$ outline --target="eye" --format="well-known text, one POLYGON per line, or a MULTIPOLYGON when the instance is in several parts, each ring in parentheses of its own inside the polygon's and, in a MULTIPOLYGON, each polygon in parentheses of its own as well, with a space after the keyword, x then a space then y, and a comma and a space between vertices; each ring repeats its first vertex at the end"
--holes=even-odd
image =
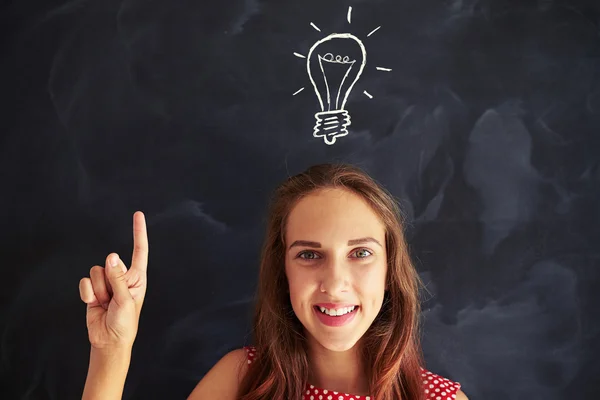
POLYGON ((297 259, 298 258, 306 260, 310 260, 317 259, 317 256, 315 252, 311 251, 303 251, 297 255, 297 259), (302 257, 305 255, 307 255, 307 257, 302 257))
POLYGON ((362 256, 360 255, 357 257, 356 258, 364 259, 373 254, 372 253, 370 250, 369 250, 365 248, 361 249, 360 249, 353 252, 353 254, 363 254, 362 256))

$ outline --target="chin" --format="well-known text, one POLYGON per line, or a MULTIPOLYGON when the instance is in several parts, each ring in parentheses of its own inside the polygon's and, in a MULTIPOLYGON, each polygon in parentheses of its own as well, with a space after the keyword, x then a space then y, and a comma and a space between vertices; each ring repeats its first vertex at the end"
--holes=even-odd
POLYGON ((360 338, 351 338, 347 337, 343 339, 328 337, 322 334, 316 335, 311 335, 316 342, 321 346, 326 349, 330 351, 337 352, 344 352, 349 350, 355 347, 358 342, 360 338))
POLYGON ((354 348, 357 342, 353 341, 354 342, 336 343, 322 343, 323 347, 331 351, 338 352, 344 352, 354 348))

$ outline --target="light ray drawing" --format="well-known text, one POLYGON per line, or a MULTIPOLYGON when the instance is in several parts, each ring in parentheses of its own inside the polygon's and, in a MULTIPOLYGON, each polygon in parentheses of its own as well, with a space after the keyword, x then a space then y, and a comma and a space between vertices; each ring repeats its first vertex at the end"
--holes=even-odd
MULTIPOLYGON (((310 49, 307 56, 294 52, 294 56, 305 59, 308 76, 318 100, 321 109, 315 115, 315 123, 312 136, 323 138, 324 142, 329 145, 336 143, 337 138, 348 135, 347 127, 351 124, 350 114, 345 108, 350 93, 363 72, 367 59, 366 49, 362 41, 356 36, 350 33, 333 33, 315 42, 310 49)), ((348 9, 347 21, 351 24, 352 7, 348 9)), ((377 71, 390 72, 391 68, 376 67, 377 71)), ((310 25, 316 30, 322 32, 312 21, 310 25)), ((377 27, 366 36, 369 37, 381 27, 377 27)), ((364 90, 365 95, 371 99, 372 95, 364 90)), ((304 87, 294 92, 294 96, 302 91, 304 87)))

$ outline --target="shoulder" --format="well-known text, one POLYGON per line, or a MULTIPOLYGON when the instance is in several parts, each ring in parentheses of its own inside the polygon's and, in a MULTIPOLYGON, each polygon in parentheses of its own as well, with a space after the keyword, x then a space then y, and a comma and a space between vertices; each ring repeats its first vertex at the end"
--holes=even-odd
POLYGON ((421 368, 421 374, 424 391, 425 394, 434 398, 446 399, 453 400, 468 400, 465 394, 461 390, 461 384, 450 380, 425 369, 421 368))
POLYGON ((458 392, 456 394, 456 400, 468 400, 467 395, 466 397, 465 393, 460 390, 458 390, 458 392))
POLYGON ((244 348, 240 348, 232 351, 223 356, 207 373, 200 381, 189 396, 188 400, 206 399, 210 394, 211 398, 228 399, 236 399, 239 385, 247 370, 248 362, 248 351, 244 348))

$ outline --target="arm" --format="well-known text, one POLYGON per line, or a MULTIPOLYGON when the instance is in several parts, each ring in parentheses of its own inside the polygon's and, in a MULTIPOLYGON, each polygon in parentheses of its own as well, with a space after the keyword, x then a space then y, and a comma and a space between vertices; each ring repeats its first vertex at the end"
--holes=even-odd
POLYGON ((90 360, 87 378, 85 384, 82 400, 113 400, 121 399, 123 393, 125 381, 129 367, 131 356, 131 349, 127 348, 110 350, 102 350, 92 347, 90 353, 90 360))
POLYGON ((218 361, 208 373, 203 377, 189 396, 187 400, 217 399, 224 400, 235 400, 237 397, 239 386, 248 368, 247 355, 245 349, 238 349, 230 352, 218 361))
POLYGON ((468 400, 467 396, 460 390, 459 390, 456 395, 456 400, 468 400))
POLYGON ((90 269, 90 277, 80 279, 79 288, 81 300, 86 304, 86 324, 88 331, 88 337, 91 345, 89 367, 82 397, 83 400, 110 400, 121 399, 130 362, 132 349, 137 333, 139 319, 147 287, 148 243, 145 218, 142 212, 136 212, 133 217, 134 247, 131 266, 129 270, 117 253, 108 254, 105 267, 96 265, 90 269))

